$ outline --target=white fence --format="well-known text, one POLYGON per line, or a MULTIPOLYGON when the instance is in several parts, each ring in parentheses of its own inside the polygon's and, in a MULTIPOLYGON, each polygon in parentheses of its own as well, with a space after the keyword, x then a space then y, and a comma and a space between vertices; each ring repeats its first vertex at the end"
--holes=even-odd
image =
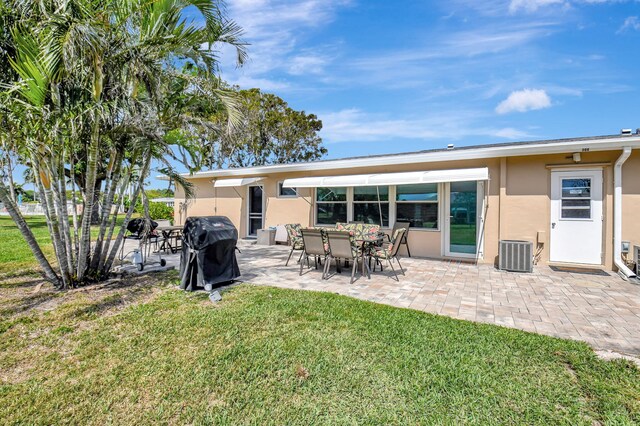
POLYGON ((166 197, 162 197, 164 198, 155 198, 150 200, 151 202, 162 203, 172 208, 174 207, 174 198, 166 197))
MULTIPOLYGON (((19 207, 20 212, 24 215, 44 215, 43 206, 39 203, 22 203, 19 207)), ((68 214, 72 214, 74 206, 72 202, 67 202, 67 210, 68 214)), ((8 215, 8 214, 3 203, 0 203, 0 215, 8 215)), ((79 214, 83 208, 79 203, 76 207, 79 214)))

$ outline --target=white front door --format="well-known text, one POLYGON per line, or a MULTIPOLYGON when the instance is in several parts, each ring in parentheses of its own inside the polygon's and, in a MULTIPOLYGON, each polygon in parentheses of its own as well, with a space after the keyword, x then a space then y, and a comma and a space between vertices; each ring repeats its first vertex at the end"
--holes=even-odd
POLYGON ((574 170, 570 171, 551 171, 551 219, 550 242, 550 261, 555 262, 601 265, 603 261, 602 256, 602 230, 603 216, 602 195, 603 191, 602 170, 574 170))

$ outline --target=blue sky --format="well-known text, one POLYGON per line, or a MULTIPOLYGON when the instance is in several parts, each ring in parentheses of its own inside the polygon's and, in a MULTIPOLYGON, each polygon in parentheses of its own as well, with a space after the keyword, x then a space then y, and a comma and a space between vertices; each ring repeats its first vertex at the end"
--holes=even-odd
MULTIPOLYGON (((459 146, 538 139, 615 134, 622 128, 640 128, 640 0, 436 0, 432 1, 332 0, 226 0, 228 15, 244 28, 250 59, 244 67, 236 69, 232 52, 223 48, 220 58, 223 79, 244 88, 258 87, 283 97, 293 108, 318 115, 323 122, 322 136, 331 158, 443 148, 450 143, 459 146)), ((152 174, 149 187, 167 187, 152 174)), ((15 174, 20 182, 22 167, 15 174)))
POLYGON ((238 70, 229 51, 221 55, 223 78, 244 88, 256 87, 283 97, 294 108, 317 114, 324 123, 322 136, 329 151, 328 158, 438 148, 453 143, 457 146, 547 138, 612 134, 624 127, 640 127, 638 92, 640 85, 640 1, 574 0, 452 0, 444 1, 286 0, 227 0, 228 15, 244 28, 251 61, 238 70))

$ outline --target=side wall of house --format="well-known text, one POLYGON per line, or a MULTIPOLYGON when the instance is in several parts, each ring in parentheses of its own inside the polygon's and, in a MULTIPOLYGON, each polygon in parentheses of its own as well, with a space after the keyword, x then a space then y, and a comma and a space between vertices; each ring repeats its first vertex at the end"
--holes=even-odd
POLYGON ((632 245, 640 246, 640 150, 635 150, 627 161, 623 167, 623 188, 622 186, 623 199, 622 239, 625 241, 630 241, 632 245))
MULTIPOLYGON (((274 174, 261 181, 265 192, 265 227, 288 223, 300 223, 306 226, 314 224, 314 190, 305 188, 299 190, 300 198, 282 198, 277 195, 278 182, 288 178, 334 175, 352 173, 357 174, 481 167, 489 167, 490 179, 487 189, 485 227, 484 262, 492 263, 497 260, 499 239, 525 239, 540 245, 540 262, 548 262, 549 256, 551 171, 554 166, 574 164, 569 154, 530 156, 395 166, 386 167, 383 171, 378 167, 370 167, 351 170, 330 170, 274 174)), ((176 223, 181 223, 186 216, 201 215, 226 215, 237 225, 241 236, 246 236, 247 211, 246 206, 247 188, 214 188, 210 178, 193 180, 197 198, 188 202, 186 213, 180 210, 185 196, 177 189, 175 207, 176 223)), ((603 163, 603 249, 605 266, 613 268, 613 164, 620 155, 620 151, 582 153, 582 165, 587 168, 589 163, 603 163)), ((640 245, 640 224, 637 218, 640 211, 640 152, 635 150, 623 168, 623 239, 640 245)), ((412 229, 408 237, 412 255, 437 258, 442 257, 442 224, 439 230, 426 230, 412 229)), ((447 213, 441 210, 440 216, 447 213)))
POLYGON ((185 200, 183 191, 178 187, 175 194, 176 200, 174 204, 174 223, 183 224, 187 216, 211 216, 216 215, 229 217, 232 222, 238 227, 240 235, 245 235, 247 218, 245 198, 247 197, 246 188, 214 188, 210 178, 196 179, 191 180, 194 186, 195 197, 193 199, 185 200))

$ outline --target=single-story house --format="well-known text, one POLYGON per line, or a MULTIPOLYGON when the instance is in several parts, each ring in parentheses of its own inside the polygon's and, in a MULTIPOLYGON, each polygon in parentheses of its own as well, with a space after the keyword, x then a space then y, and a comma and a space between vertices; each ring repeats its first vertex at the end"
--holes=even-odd
POLYGON ((169 207, 174 207, 175 199, 171 197, 162 197, 158 198, 154 198, 149 201, 156 203, 160 203, 164 204, 169 207))
POLYGON ((634 245, 640 246, 640 132, 625 131, 617 135, 458 147, 385 155, 375 155, 341 159, 206 171, 183 176, 194 184, 196 199, 186 200, 180 188, 176 189, 175 216, 177 223, 182 223, 187 216, 227 215, 238 228, 241 238, 251 238, 260 229, 288 223, 300 223, 304 226, 333 226, 337 222, 359 221, 382 224, 383 229, 390 229, 396 220, 410 222, 409 243, 412 256, 449 259, 473 258, 479 262, 494 263, 498 259, 500 240, 527 240, 533 243, 536 259, 542 263, 598 266, 632 275, 624 261, 632 261, 634 245))

